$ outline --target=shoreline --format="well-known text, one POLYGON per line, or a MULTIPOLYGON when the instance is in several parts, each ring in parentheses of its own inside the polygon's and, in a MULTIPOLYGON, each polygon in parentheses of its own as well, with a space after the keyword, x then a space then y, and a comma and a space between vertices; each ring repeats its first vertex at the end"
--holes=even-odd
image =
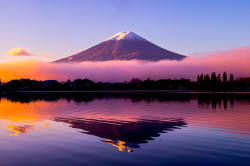
POLYGON ((109 93, 118 94, 158 94, 178 94, 178 93, 182 94, 186 93, 187 94, 250 94, 250 91, 204 91, 206 90, 202 91, 182 90, 95 90, 77 91, 60 91, 52 90, 50 91, 0 91, 0 94, 23 93, 79 93, 86 94, 90 93, 93 94, 97 93, 102 94, 111 94, 109 93))

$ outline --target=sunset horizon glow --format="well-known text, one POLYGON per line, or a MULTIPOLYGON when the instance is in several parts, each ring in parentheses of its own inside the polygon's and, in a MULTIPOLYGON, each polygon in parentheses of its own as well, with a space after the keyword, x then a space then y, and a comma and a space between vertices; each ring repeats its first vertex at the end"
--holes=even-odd
POLYGON ((0 77, 3 82, 9 81, 15 79, 27 78, 37 80, 54 80, 65 81, 69 79, 73 80, 79 78, 83 79, 85 78, 90 79, 95 81, 118 82, 130 81, 133 78, 138 78, 143 80, 149 78, 154 80, 159 79, 178 79, 185 78, 195 80, 198 73, 209 74, 213 72, 220 73, 227 72, 232 73, 237 77, 250 77, 250 67, 249 63, 250 59, 250 47, 245 47, 243 48, 233 49, 224 51, 220 51, 197 56, 190 56, 181 61, 162 60, 157 62, 141 61, 134 60, 124 61, 116 61, 92 62, 88 61, 80 63, 52 63, 40 60, 30 60, 10 61, 1 63, 0 68, 0 77))

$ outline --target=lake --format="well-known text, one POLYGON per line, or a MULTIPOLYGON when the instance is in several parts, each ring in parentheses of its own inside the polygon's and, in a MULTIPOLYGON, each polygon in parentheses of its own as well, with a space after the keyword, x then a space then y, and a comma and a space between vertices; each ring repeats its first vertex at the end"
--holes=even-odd
POLYGON ((223 166, 250 165, 250 94, 209 94, 203 93, 149 94, 122 94, 56 93, 20 93, 14 94, 2 95, 0 103, 0 145, 0 165, 7 166, 21 165, 36 166, 53 166, 58 165, 62 166, 99 165, 105 166, 118 165, 153 165, 157 166, 166 165, 200 165, 205 166, 218 165, 223 166))

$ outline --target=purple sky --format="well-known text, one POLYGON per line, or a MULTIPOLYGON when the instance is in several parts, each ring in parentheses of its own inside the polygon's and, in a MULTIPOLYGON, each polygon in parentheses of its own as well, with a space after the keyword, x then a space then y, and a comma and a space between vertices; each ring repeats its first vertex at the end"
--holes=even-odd
POLYGON ((150 0, 83 0, 16 0, 0 0, 0 60, 13 59, 17 57, 9 57, 8 52, 14 48, 18 47, 27 49, 33 54, 41 55, 46 54, 53 60, 74 54, 98 43, 118 32, 123 31, 131 30, 160 46, 175 52, 187 55, 194 53, 207 52, 218 50, 241 47, 250 45, 250 11, 250 0, 173 0, 158 0, 154 1, 150 0))

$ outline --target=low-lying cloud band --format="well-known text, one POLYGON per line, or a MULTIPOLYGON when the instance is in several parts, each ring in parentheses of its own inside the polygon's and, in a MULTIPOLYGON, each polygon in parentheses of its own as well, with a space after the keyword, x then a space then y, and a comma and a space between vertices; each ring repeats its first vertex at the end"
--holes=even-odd
POLYGON ((196 79, 197 74, 204 73, 219 72, 221 73, 225 71, 229 73, 233 73, 237 77, 250 77, 250 47, 246 47, 244 48, 231 50, 227 51, 212 53, 202 57, 188 57, 181 61, 171 61, 167 60, 155 62, 146 62, 133 60, 129 61, 116 61, 94 62, 71 63, 67 64, 59 63, 52 63, 41 61, 18 61, 4 62, 0 64, 0 77, 3 81, 7 81, 13 79, 27 78, 39 80, 46 80, 50 79, 64 81, 69 79, 86 78, 96 81, 102 81, 117 82, 128 81, 133 78, 146 79, 148 78, 153 79, 165 79, 169 78, 173 79, 186 78, 193 80, 196 79))

